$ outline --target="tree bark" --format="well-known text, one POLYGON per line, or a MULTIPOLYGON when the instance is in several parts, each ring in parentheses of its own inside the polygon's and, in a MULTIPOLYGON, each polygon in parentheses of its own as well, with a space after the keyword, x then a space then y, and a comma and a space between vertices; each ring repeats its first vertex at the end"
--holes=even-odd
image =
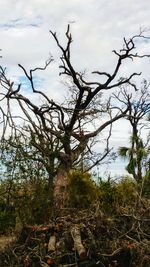
POLYGON ((54 193, 53 195, 55 208, 60 209, 64 208, 67 196, 67 192, 65 191, 67 191, 68 179, 68 171, 61 168, 60 167, 60 171, 59 169, 56 179, 56 181, 54 187, 54 193))

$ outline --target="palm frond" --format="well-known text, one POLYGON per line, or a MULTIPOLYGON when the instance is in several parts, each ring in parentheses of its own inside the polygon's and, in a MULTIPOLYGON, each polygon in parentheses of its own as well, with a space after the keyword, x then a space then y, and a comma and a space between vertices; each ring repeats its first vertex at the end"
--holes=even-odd
POLYGON ((118 150, 118 152, 119 156, 125 159, 126 157, 127 159, 129 148, 127 147, 120 147, 118 150))

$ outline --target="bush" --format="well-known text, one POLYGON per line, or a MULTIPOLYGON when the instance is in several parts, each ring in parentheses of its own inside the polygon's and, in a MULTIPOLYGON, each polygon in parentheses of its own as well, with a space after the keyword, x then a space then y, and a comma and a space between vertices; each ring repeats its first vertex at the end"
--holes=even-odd
POLYGON ((69 182, 67 192, 67 197, 68 195, 67 202, 67 206, 72 207, 84 209, 89 208, 89 206, 95 202, 97 197, 98 197, 98 188, 92 179, 90 174, 88 173, 83 173, 79 171, 74 171, 70 173, 68 178, 69 180, 69 182))
POLYGON ((99 195, 100 207, 105 213, 105 211, 111 213, 117 213, 118 209, 127 206, 131 207, 135 202, 137 198, 137 186, 134 180, 129 177, 123 177, 122 179, 116 182, 113 181, 109 179, 110 180, 105 181, 101 179, 99 183, 99 195))
POLYGON ((150 198, 150 171, 148 171, 143 179, 142 190, 142 195, 148 198, 150 198))
POLYGON ((32 184, 29 182, 24 183, 19 191, 18 190, 17 196, 15 200, 15 205, 17 212, 18 215, 20 219, 23 224, 40 224, 44 223, 48 221, 51 213, 52 199, 52 197, 46 181, 39 179, 40 180, 36 181, 32 184))
POLYGON ((16 216, 14 207, 10 205, 8 206, 3 202, 1 202, 0 205, 0 234, 3 234, 8 232, 12 230, 15 226, 16 216))
POLYGON ((135 181, 131 178, 128 176, 124 177, 116 184, 116 200, 118 205, 123 206, 128 206, 126 205, 132 206, 132 205, 135 201, 137 197, 137 185, 135 181))
POLYGON ((8 180, 2 181, 0 185, 0 217, 1 231, 4 227, 7 229, 15 227, 15 222, 16 216, 20 221, 23 225, 26 224, 40 224, 48 221, 51 213, 52 199, 52 190, 50 189, 46 180, 41 178, 32 180, 28 181, 18 182, 11 181, 11 188, 10 185, 10 181, 8 180), (13 211, 9 208, 13 206, 13 211), (6 203, 10 202, 6 207, 6 203))
POLYGON ((109 180, 107 181, 103 181, 101 178, 99 185, 99 195, 100 209, 101 207, 102 211, 111 212, 114 210, 116 198, 116 189, 114 183, 109 180))

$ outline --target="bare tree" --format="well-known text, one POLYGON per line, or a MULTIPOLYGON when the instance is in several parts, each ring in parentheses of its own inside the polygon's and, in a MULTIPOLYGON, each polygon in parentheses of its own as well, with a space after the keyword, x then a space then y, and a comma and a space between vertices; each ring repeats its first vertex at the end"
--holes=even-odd
POLYGON ((27 121, 26 126, 30 133, 33 145, 41 152, 50 159, 49 168, 55 163, 57 167, 54 191, 54 199, 57 207, 63 207, 65 203, 66 188, 68 183, 67 178, 68 173, 73 166, 82 158, 83 154, 90 152, 90 142, 97 136, 107 127, 109 127, 108 136, 106 139, 106 147, 103 155, 92 164, 93 166, 101 161, 109 152, 108 142, 111 134, 111 127, 112 123, 125 116, 129 110, 128 106, 123 109, 112 107, 110 98, 105 106, 105 111, 107 111, 107 116, 103 116, 104 109, 103 105, 97 108, 95 104, 98 101, 102 101, 102 93, 106 92, 114 88, 119 88, 120 85, 129 84, 136 90, 136 86, 132 80, 132 78, 140 75, 140 73, 133 73, 127 77, 119 79, 119 71, 123 62, 129 59, 148 57, 150 55, 140 55, 136 52, 135 45, 136 39, 147 38, 141 32, 128 40, 124 38, 124 43, 123 47, 119 52, 115 50, 113 51, 117 58, 116 64, 112 73, 101 71, 93 71, 99 78, 95 81, 87 81, 84 74, 77 71, 73 65, 71 57, 71 51, 72 37, 69 25, 66 32, 66 46, 61 45, 56 33, 51 31, 50 32, 55 41, 57 46, 61 53, 60 75, 64 75, 72 81, 72 98, 66 103, 61 104, 51 99, 42 91, 36 89, 34 81, 34 75, 36 71, 45 70, 53 59, 48 60, 43 68, 37 68, 27 71, 20 63, 19 66, 30 83, 33 93, 39 95, 43 100, 44 104, 38 105, 21 93, 22 85, 15 86, 13 82, 8 79, 4 68, 0 67, 0 79, 1 87, 5 89, 5 93, 1 93, 2 99, 7 101, 7 110, 6 115, 3 111, 3 116, 4 126, 10 125, 15 132, 17 128, 11 112, 12 101, 17 101, 27 121), (95 121, 95 128, 89 126, 89 123, 95 121), (98 81, 102 78, 102 82, 98 81))

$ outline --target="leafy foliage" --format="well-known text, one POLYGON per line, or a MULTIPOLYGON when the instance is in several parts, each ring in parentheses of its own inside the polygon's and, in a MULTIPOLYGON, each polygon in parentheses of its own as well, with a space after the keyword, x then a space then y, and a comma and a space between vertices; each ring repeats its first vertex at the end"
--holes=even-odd
POLYGON ((69 175, 69 181, 67 193, 68 195, 68 206, 78 208, 89 208, 90 205, 96 201, 96 197, 97 198, 99 193, 97 185, 96 185, 92 179, 90 174, 88 173, 83 173, 79 171, 72 171, 69 175))
POLYGON ((127 176, 125 176, 117 183, 115 187, 116 187, 116 202, 118 207, 120 206, 124 207, 132 205, 135 201, 136 200, 136 196, 137 186, 135 182, 131 177, 127 176))
POLYGON ((49 189, 47 182, 43 179, 39 177, 34 181, 26 181, 18 183, 11 181, 11 188, 7 186, 10 185, 10 181, 2 181, 0 185, 0 195, 1 193, 0 202, 0 211, 1 229, 7 229, 11 227, 15 227, 15 221, 18 217, 22 225, 31 224, 38 224, 46 222, 49 218, 51 213, 52 205, 52 196, 49 189))
POLYGON ((109 179, 105 181, 105 180, 100 179, 99 186, 99 198, 100 206, 101 210, 105 212, 109 212, 112 213, 114 209, 114 207, 116 196, 116 191, 115 184, 109 180, 109 179))
MULTIPOLYGON (((49 183, 48 174, 43 164, 40 160, 41 155, 33 147, 30 142, 30 138, 22 139, 19 135, 14 139, 10 138, 1 142, 0 151, 0 157, 2 169, 1 170, 1 175, 0 194, 0 198, 7 208, 11 204, 14 208, 14 216, 20 219, 23 224, 42 223, 46 221, 49 216, 50 211, 52 204, 52 192, 53 188, 49 183)), ((10 216, 9 215, 6 207, 6 216, 10 216)))
POLYGON ((145 177, 143 178, 143 182, 141 186, 142 186, 142 195, 148 198, 150 197, 150 171, 149 169, 146 173, 145 177))
POLYGON ((50 193, 48 188, 48 184, 41 178, 42 179, 36 179, 38 180, 33 183, 29 182, 25 182, 20 189, 17 194, 17 198, 15 200, 15 205, 17 213, 19 217, 23 224, 40 224, 45 222, 49 219, 51 211, 52 201, 50 193))
POLYGON ((0 233, 4 233, 7 232, 7 233, 12 230, 15 226, 16 219, 15 208, 13 205, 9 205, 9 206, 3 201, 1 201, 0 204, 0 233))

